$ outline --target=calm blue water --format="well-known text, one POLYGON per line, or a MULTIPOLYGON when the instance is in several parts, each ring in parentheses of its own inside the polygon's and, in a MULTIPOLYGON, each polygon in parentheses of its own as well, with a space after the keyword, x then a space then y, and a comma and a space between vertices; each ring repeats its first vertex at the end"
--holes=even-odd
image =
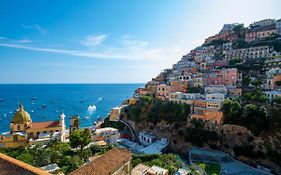
POLYGON ((62 110, 65 114, 67 127, 69 124, 69 116, 74 115, 79 115, 80 117, 81 127, 90 126, 96 121, 98 117, 105 117, 110 112, 111 108, 117 106, 128 97, 132 96, 136 88, 144 86, 141 84, 19 84, 9 85, 0 85, 0 133, 9 130, 9 124, 14 114, 20 103, 24 105, 25 111, 29 112, 33 121, 40 121, 57 120, 62 110), (92 105, 95 106, 88 107, 92 105))

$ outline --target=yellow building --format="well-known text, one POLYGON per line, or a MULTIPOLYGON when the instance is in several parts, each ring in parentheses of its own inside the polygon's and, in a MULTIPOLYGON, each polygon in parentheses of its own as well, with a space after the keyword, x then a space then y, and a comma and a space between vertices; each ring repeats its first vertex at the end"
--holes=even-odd
POLYGON ((122 107, 118 107, 120 106, 112 108, 111 113, 110 111, 109 117, 110 121, 118 121, 120 116, 122 107))
POLYGON ((137 103, 137 99, 134 97, 133 97, 129 99, 128 102, 129 105, 136 105, 137 103))
POLYGON ((20 105, 18 110, 17 111, 14 115, 10 124, 10 132, 3 133, 0 137, 0 143, 5 147, 11 147, 28 146, 36 143, 41 142, 47 141, 54 137, 60 137, 61 141, 65 141, 65 120, 64 122, 65 115, 61 113, 60 120, 56 121, 34 122, 32 122, 32 120, 28 112, 24 111, 24 106, 20 105))

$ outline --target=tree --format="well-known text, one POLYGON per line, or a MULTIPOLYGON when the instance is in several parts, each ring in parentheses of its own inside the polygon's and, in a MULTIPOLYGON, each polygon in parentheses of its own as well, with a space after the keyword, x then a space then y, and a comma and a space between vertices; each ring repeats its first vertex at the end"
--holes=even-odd
POLYGON ((281 97, 277 96, 279 97, 274 98, 272 101, 272 102, 277 104, 281 104, 281 97))
POLYGON ((21 154, 17 157, 15 158, 22 161, 28 164, 33 165, 34 165, 33 158, 32 154, 26 151, 25 152, 21 154))
POLYGON ((277 81, 275 82, 276 86, 281 86, 281 81, 277 81))
POLYGON ((241 62, 241 59, 237 58, 235 59, 233 59, 229 60, 229 66, 233 66, 241 62))
POLYGON ((269 126, 269 119, 267 116, 267 112, 265 107, 263 106, 260 107, 256 105, 252 104, 249 104, 245 106, 243 116, 243 121, 242 123, 248 128, 256 135, 260 134, 263 130, 264 131, 268 130, 269 126))
POLYGON ((250 77, 248 75, 244 77, 243 77, 242 81, 242 85, 245 86, 249 86, 249 85, 251 81, 250 77))
POLYGON ((75 148, 80 147, 80 151, 82 152, 83 148, 91 142, 91 133, 89 129, 86 129, 82 130, 77 130, 73 131, 70 135, 70 144, 72 148, 75 148))
POLYGON ((242 118, 240 118, 242 110, 241 112, 241 106, 239 102, 237 101, 233 101, 229 99, 226 99, 223 104, 223 109, 222 109, 225 115, 224 122, 224 123, 233 124, 238 124, 242 121, 239 120, 242 118))
POLYGON ((63 156, 62 162, 61 166, 63 166, 64 173, 67 174, 75 170, 75 169, 79 168, 82 163, 82 161, 78 158, 80 157, 74 156, 75 157, 67 156, 63 156))
POLYGON ((251 84, 257 87, 261 85, 262 84, 261 80, 254 80, 250 82, 252 83, 251 84))
POLYGON ((245 37, 245 31, 244 24, 237 24, 233 29, 233 30, 237 35, 239 39, 244 39, 245 37))

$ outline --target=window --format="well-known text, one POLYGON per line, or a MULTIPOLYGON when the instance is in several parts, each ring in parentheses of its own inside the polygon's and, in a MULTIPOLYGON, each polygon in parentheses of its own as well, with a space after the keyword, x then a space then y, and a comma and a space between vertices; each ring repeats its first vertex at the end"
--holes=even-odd
POLYGON ((13 135, 13 141, 18 141, 18 136, 17 135, 13 135))

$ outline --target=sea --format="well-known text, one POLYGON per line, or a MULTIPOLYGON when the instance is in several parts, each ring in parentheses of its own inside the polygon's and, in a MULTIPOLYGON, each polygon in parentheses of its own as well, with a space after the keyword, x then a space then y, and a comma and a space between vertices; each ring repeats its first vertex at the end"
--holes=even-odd
POLYGON ((0 84, 0 133, 9 131, 9 126, 13 116, 21 103, 24 107, 24 110, 30 113, 33 122, 40 121, 58 120, 62 112, 66 115, 65 119, 67 127, 69 127, 69 117, 75 115, 80 115, 80 126, 83 127, 93 126, 93 123, 98 120, 106 117, 113 107, 120 105, 125 99, 132 97, 136 89, 145 85, 143 84, 0 84))

